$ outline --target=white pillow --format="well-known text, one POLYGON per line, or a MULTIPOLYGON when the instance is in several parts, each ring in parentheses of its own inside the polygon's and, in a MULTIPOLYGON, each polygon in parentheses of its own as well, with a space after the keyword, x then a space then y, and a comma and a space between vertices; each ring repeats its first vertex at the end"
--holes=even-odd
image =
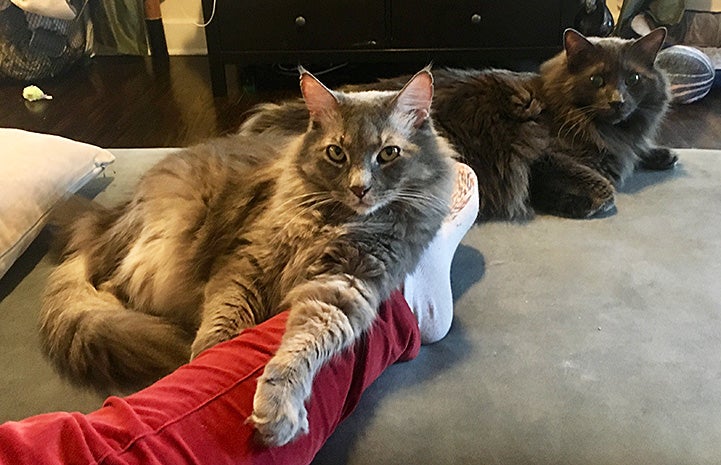
POLYGON ((48 214, 57 203, 76 191, 116 159, 109 151, 95 146, 52 135, 34 133, 16 129, 0 128, 0 278, 4 275, 17 258, 23 253, 45 224, 48 214))

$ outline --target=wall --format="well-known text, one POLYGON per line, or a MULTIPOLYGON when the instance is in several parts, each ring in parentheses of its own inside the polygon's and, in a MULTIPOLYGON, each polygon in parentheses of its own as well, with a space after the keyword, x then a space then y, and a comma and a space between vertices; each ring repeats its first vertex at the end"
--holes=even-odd
POLYGON ((166 0, 161 3, 161 9, 168 50, 171 55, 203 55, 207 53, 204 29, 197 25, 204 22, 200 0, 166 0))

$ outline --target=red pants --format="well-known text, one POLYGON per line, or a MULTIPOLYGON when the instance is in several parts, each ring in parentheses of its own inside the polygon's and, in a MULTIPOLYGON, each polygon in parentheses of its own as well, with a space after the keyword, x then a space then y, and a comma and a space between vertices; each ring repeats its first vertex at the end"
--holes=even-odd
POLYGON ((257 379, 280 343, 288 313, 283 313, 227 342, 207 350, 192 362, 146 389, 126 398, 109 397, 101 409, 86 415, 78 413, 50 413, 0 425, 0 465, 89 464, 270 464, 308 464, 342 420, 353 411, 363 391, 390 365, 397 361, 415 358, 420 346, 420 337, 415 319, 402 295, 397 291, 379 310, 378 320, 369 332, 351 348, 324 366, 315 378, 311 398, 307 403, 310 432, 281 448, 265 448, 253 442, 253 426, 245 423, 252 410, 252 402, 257 379))

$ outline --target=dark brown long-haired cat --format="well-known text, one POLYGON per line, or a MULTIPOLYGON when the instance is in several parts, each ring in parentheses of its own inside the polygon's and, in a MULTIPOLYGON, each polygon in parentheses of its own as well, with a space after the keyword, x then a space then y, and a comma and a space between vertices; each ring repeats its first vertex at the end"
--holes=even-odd
POLYGON ((330 91, 307 72, 301 74, 301 87, 310 121, 304 135, 288 137, 278 132, 252 138, 236 135, 196 146, 165 158, 143 177, 131 201, 115 209, 97 208, 80 216, 70 227, 62 261, 50 276, 41 314, 41 334, 45 350, 61 371, 72 379, 100 387, 133 388, 152 382, 208 347, 237 335, 241 330, 290 307, 291 311, 281 345, 259 379, 251 419, 266 444, 283 445, 308 427, 304 404, 319 366, 357 339, 373 322, 378 306, 413 268, 448 212, 453 178, 453 151, 445 139, 437 135, 429 116, 433 91, 431 74, 426 70, 414 76, 401 91, 347 93, 330 91))
POLYGON ((541 85, 539 97, 545 109, 541 114, 543 124, 549 128, 552 137, 549 147, 531 166, 530 199, 532 204, 541 210, 573 217, 586 217, 614 206, 614 186, 619 186, 638 167, 655 170, 671 169, 678 158, 670 149, 654 146, 654 140, 659 124, 666 112, 670 99, 668 82, 664 74, 654 66, 655 58, 665 39, 666 29, 658 29, 633 42, 616 38, 587 39, 572 30, 565 33, 565 52, 545 63, 540 69, 541 85))
MULTIPOLYGON (((434 72, 436 93, 432 114, 438 128, 455 146, 464 161, 477 172, 480 198, 479 219, 522 219, 532 216, 535 209, 559 215, 579 218, 588 217, 613 207, 615 190, 638 165, 653 169, 667 169, 673 167, 677 159, 668 149, 655 147, 653 141, 660 121, 666 112, 669 100, 668 84, 665 77, 653 64, 665 37, 665 29, 658 29, 636 41, 613 38, 586 38, 572 29, 564 33, 564 51, 541 65, 540 73, 519 73, 501 70, 440 70, 434 72)), ((243 132, 262 132, 268 128, 281 126, 293 131, 302 130, 306 117, 296 101, 279 105, 265 104, 241 127, 243 132)), ((348 87, 355 90, 368 88, 397 89, 404 80, 400 77, 368 85, 348 87)))

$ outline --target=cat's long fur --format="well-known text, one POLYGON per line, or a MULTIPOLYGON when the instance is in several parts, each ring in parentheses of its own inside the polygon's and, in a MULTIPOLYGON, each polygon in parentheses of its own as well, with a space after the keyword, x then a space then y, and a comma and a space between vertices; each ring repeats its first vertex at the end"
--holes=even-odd
MULTIPOLYGON (((479 219, 528 219, 537 210, 570 217, 588 217, 613 207, 615 190, 638 165, 653 169, 668 169, 674 165, 677 157, 667 149, 655 147, 653 142, 659 123, 667 110, 670 97, 666 78, 654 65, 655 56, 665 37, 665 30, 659 29, 641 39, 633 41, 616 38, 585 38, 571 29, 564 34, 564 51, 542 64, 539 73, 520 73, 494 69, 486 70, 443 69, 435 71, 436 93, 432 115, 440 132, 448 138, 458 151, 462 159, 477 172, 480 199, 479 219), (590 76, 600 74, 607 82, 600 88, 591 85, 590 76), (633 73, 639 73, 640 81, 631 88, 623 80, 633 73), (623 98, 619 115, 610 107, 623 98)), ((263 132, 270 127, 282 127, 289 131, 302 131, 306 117, 299 102, 262 105, 240 128, 245 133, 263 132)), ((347 89, 398 89, 406 78, 394 78, 367 85, 351 86, 347 89)))
POLYGON ((572 30, 565 33, 565 52, 541 65, 539 98, 546 109, 541 115, 543 124, 548 128, 552 137, 550 146, 532 166, 530 189, 530 204, 541 210, 572 217, 587 217, 614 207, 614 188, 620 186, 637 167, 658 170, 673 168, 678 157, 667 148, 657 147, 654 143, 659 125, 669 106, 670 94, 667 78, 655 65, 655 58, 665 39, 666 31, 660 28, 637 40, 625 40, 617 38, 585 38, 572 30), (603 78, 601 87, 592 86, 592 79, 603 78), (634 85, 629 81, 636 75, 639 79, 634 85))
POLYGON ((192 147, 161 161, 143 177, 130 203, 113 209, 94 208, 72 224, 63 260, 50 276, 42 310, 41 333, 46 353, 72 379, 105 388, 135 388, 155 380, 199 352, 284 309, 292 309, 282 343, 259 380, 252 418, 262 440, 271 445, 284 444, 307 428, 305 405, 316 369, 370 328, 378 306, 413 268, 447 213, 453 178, 452 159, 455 154, 445 140, 437 135, 429 118, 433 77, 423 70, 400 92, 367 92, 351 94, 330 91, 307 73, 302 73, 301 86, 311 120, 306 133, 299 137, 271 131, 258 137, 236 135, 192 147))

